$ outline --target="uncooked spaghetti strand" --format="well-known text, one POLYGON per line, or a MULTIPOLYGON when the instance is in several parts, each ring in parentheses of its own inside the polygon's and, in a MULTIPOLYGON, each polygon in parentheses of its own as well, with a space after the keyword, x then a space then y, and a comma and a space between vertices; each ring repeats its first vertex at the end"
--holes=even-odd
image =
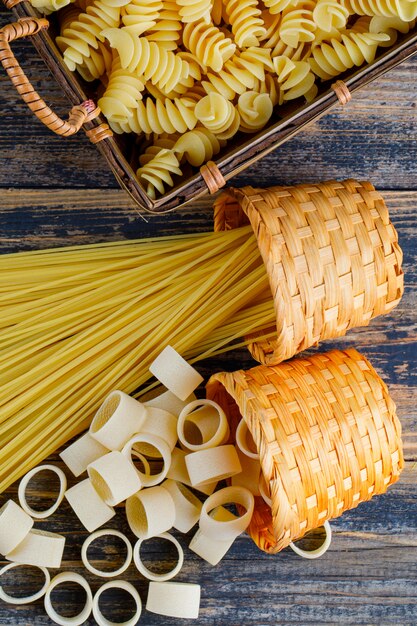
MULTIPOLYGON (((171 278, 175 278, 175 274, 174 273, 174 277, 170 276, 161 283, 156 284, 152 287, 151 291, 149 291, 144 295, 149 295, 154 292, 160 290, 163 286, 163 282, 168 282, 168 283, 173 279, 171 278)), ((179 272, 182 273, 186 273, 187 269, 187 265, 179 272)), ((123 308, 120 312, 120 316, 122 316, 123 312, 123 308)), ((93 331, 96 332, 96 328, 93 329, 93 331)), ((79 341, 75 342, 79 344, 79 341)), ((113 328, 112 331, 113 333, 113 328)))
MULTIPOLYGON (((85 289, 85 285, 77 286, 71 290, 67 290, 63 295, 61 289, 42 300, 40 304, 49 307, 55 301, 61 302, 63 297, 68 298, 76 295, 78 291, 85 289)), ((222 239, 219 237, 217 246, 210 245, 200 246, 202 261, 209 257, 215 256, 222 248, 222 239), (208 252, 204 251, 207 246, 208 252)), ((12 319, 20 309, 26 311, 24 305, 10 307, 10 301, 17 297, 15 294, 9 292, 7 295, 7 301, 9 302, 10 316, 12 319)), ((195 258, 190 250, 185 249, 179 257, 173 256, 178 259, 178 264, 185 263, 188 257, 195 265, 195 258)), ((160 271, 165 271, 160 259, 151 259, 148 271, 151 275, 154 271, 154 267, 158 268, 158 263, 160 271)), ((97 288, 102 281, 105 287, 109 282, 115 284, 114 274, 109 277, 100 278, 96 284, 97 288)), ((130 270, 141 270, 141 267, 125 268, 119 263, 113 267, 113 271, 126 269, 126 272, 130 270)), ((43 286, 36 285, 29 289, 23 293, 31 295, 43 286)), ((67 278, 66 280, 56 281, 56 287, 62 288, 66 283, 70 282, 71 278, 67 278)), ((87 278, 93 276, 93 269, 84 273, 87 278)), ((124 283, 131 278, 127 272, 123 277, 124 283)), ((26 303, 29 308, 31 303, 26 303)), ((174 259, 170 257, 170 263, 174 259)), ((233 245, 233 239, 230 243, 233 245)), ((1 305, 1 297, 0 302, 1 305)))
MULTIPOLYGON (((18 404, 11 402, 7 407, 3 407, 3 415, 6 411, 6 409, 14 411, 21 409, 19 413, 19 418, 22 419, 22 412, 25 413, 29 404, 35 408, 36 409, 40 409, 34 401, 34 388, 33 386, 29 389, 32 396, 29 403, 27 396, 16 399, 18 404)), ((70 375, 67 373, 69 372, 61 369, 57 371, 56 376, 48 377, 48 385, 53 388, 54 393, 60 378, 70 375)), ((76 377, 80 374, 77 369, 77 366, 83 367, 82 362, 84 362, 84 368, 85 370, 85 364, 90 355, 85 353, 75 361, 70 361, 71 370, 76 370, 76 377)), ((108 358, 112 358, 111 347, 105 354, 101 356, 101 361, 103 365, 108 358)), ((45 385, 42 381, 39 386, 39 395, 45 395, 45 385)), ((141 354, 143 360, 143 353, 146 346, 141 347, 139 344, 138 349, 141 354)), ((147 334, 145 338, 145 345, 149 340, 149 334, 147 334)), ((122 346, 119 342, 116 348, 120 351, 122 346)), ((82 378, 86 377, 83 369, 82 374, 82 378)), ((130 359, 133 355, 130 351, 130 359)), ((71 383, 71 378, 67 380, 71 383)), ((155 345, 159 346, 158 341, 155 345)))
MULTIPOLYGON (((32 422, 31 427, 32 429, 37 421, 39 421, 39 419, 32 422)), ((146 379, 149 375, 147 371, 147 369, 145 373, 145 378, 142 380, 146 380, 146 379)), ((82 378, 83 378, 84 380, 86 375, 84 371, 82 378)), ((141 381, 136 380, 136 386, 138 382, 143 382, 141 381)), ((71 386, 72 388, 72 385, 71 386)))
MULTIPOLYGON (((56 441, 56 437, 54 435, 54 441, 56 441)), ((41 456, 38 458, 43 458, 41 456)), ((76 434, 75 431, 74 434, 76 434)))
MULTIPOLYGON (((65 368, 75 369, 84 362, 92 355, 91 351, 98 351, 95 345, 87 351, 82 353, 74 360, 71 354, 67 354, 69 364, 63 368, 62 367, 54 373, 50 373, 48 377, 48 385, 55 387, 58 378, 68 374, 65 368)), ((26 397, 20 397, 10 402, 7 407, 3 406, 2 414, 7 416, 7 411, 13 411, 24 410, 24 408, 28 403, 26 397)), ((37 388, 38 388, 40 394, 45 392, 45 385, 42 381, 36 385, 32 385, 32 380, 33 372, 28 372, 27 376, 26 376, 32 397, 32 401, 37 388)), ((110 334, 115 341, 119 339, 112 328, 110 334)), ((124 334, 130 329, 125 325, 123 329, 124 334)), ((24 380, 19 380, 19 386, 22 388, 24 380)), ((132 323, 136 323, 136 319, 134 316, 132 323)), ((3 387, 3 391, 8 392, 8 390, 3 387)), ((119 343, 119 349, 122 344, 119 343)))

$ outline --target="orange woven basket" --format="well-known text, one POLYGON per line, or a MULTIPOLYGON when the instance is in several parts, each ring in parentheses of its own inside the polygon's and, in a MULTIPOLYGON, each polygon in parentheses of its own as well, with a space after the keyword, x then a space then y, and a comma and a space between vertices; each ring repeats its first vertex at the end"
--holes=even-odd
POLYGON ((259 451, 262 471, 271 496, 272 507, 268 506, 261 497, 255 497, 255 511, 248 531, 258 546, 266 552, 276 553, 307 532, 378 494, 384 493, 398 478, 403 465, 401 426, 396 414, 396 408, 386 386, 367 359, 352 348, 345 351, 336 350, 303 358, 296 358, 276 366, 261 365, 249 370, 230 373, 219 373, 211 377, 207 386, 207 397, 216 401, 224 408, 234 427, 243 416, 247 423, 259 451))
POLYGON ((403 292, 402 254, 395 229, 390 220, 384 200, 370 182, 346 181, 286 187, 229 189, 219 197, 214 206, 215 230, 226 230, 250 223, 257 237, 260 250, 268 273, 276 314, 276 337, 271 340, 257 341, 255 334, 249 348, 255 359, 264 364, 277 364, 314 345, 319 341, 344 335, 350 328, 367 325, 372 318, 390 311, 398 304, 403 292))

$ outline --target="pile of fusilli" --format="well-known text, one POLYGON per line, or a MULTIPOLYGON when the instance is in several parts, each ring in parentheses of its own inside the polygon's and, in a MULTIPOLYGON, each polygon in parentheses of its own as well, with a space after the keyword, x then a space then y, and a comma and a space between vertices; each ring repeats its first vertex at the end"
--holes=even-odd
MULTIPOLYGON (((198 167, 211 158, 238 132, 255 133, 267 125, 275 106, 300 97, 310 101, 317 95, 317 80, 329 80, 349 69, 373 61, 378 46, 390 46, 395 42, 398 32, 406 33, 414 26, 417 15, 417 0, 77 0, 60 11, 61 34, 56 40, 67 66, 88 81, 100 79, 105 87, 98 104, 115 133, 136 133, 145 135, 150 145, 141 157, 137 176, 151 198, 174 185, 174 176, 181 176, 184 163, 198 167)), ((61 8, 71 0, 32 0, 33 5, 47 13, 61 8)))

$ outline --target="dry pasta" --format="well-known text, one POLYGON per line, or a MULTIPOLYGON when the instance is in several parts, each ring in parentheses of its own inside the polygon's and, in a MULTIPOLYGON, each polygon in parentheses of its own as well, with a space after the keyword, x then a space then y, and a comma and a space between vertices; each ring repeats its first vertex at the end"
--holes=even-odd
POLYGON ((230 38, 226 37, 222 31, 216 27, 201 21, 197 23, 190 23, 185 26, 183 33, 183 42, 185 47, 194 54, 202 65, 208 67, 217 72, 221 70, 225 62, 232 57, 236 50, 236 46, 230 38))
POLYGON ((216 135, 218 139, 227 139, 236 134, 240 124, 240 116, 238 110, 234 107, 232 103, 223 96, 212 92, 198 102, 194 110, 196 116, 199 122, 216 135))
POLYGON ((417 15, 417 0, 84 0, 76 0, 75 6, 65 6, 71 0, 29 0, 44 13, 58 11, 62 31, 57 40, 68 68, 78 71, 87 82, 99 78, 106 87, 98 102, 112 129, 117 134, 134 133, 143 139, 136 176, 151 199, 165 193, 183 176, 193 170, 183 163, 199 168, 225 146, 212 139, 228 142, 234 137, 261 131, 273 117, 273 109, 296 99, 311 102, 317 95, 320 82, 331 80, 347 70, 373 61, 379 48, 394 45, 399 33, 406 33, 415 26, 417 15), (169 134, 172 145, 159 145, 161 135, 169 134), (230 101, 230 106, 222 102, 220 97, 230 101), (201 135, 202 130, 210 131, 210 135, 201 135), (179 150, 172 150, 177 141, 179 150))
MULTIPOLYGON (((86 12, 79 15, 77 20, 71 23, 68 27, 63 30, 61 35, 56 38, 56 42, 63 53, 63 58, 65 63, 70 70, 74 70, 84 64, 85 60, 91 56, 91 52, 99 47, 99 42, 105 41, 101 31, 107 28, 118 27, 120 18, 120 8, 107 6, 100 0, 96 0, 94 4, 87 7, 86 12)), ((99 75, 93 78, 99 78, 99 75)))
MULTIPOLYGON (((71 438, 85 431, 104 398, 115 388, 131 394, 140 389, 139 396, 149 390, 149 366, 164 347, 170 345, 191 363, 242 344, 241 338, 252 331, 263 331, 274 326, 275 314, 267 276, 254 235, 249 226, 221 233, 204 233, 0 255, 0 445, 0 492, 71 438)), ((69 467, 78 474, 84 471, 87 464, 96 462, 97 453, 83 450, 81 456, 74 450, 69 467)), ((160 400, 159 407, 178 415, 183 404, 168 397, 160 400)), ((156 399, 150 401, 150 406, 158 406, 156 399)))

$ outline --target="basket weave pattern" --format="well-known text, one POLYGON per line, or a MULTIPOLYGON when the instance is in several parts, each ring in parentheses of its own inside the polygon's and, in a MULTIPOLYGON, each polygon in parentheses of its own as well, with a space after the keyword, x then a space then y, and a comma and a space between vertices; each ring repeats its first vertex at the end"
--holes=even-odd
POLYGON ((254 341, 249 347, 255 359, 264 364, 277 364, 322 340, 343 335, 352 327, 367 325, 372 318, 390 311, 398 304, 403 292, 402 254, 395 229, 390 220, 384 200, 370 182, 346 181, 288 187, 274 187, 264 190, 250 187, 228 190, 215 202, 215 230, 226 230, 250 223, 257 237, 260 250, 268 273, 273 296, 277 322, 276 339, 264 341, 254 341))
POLYGON ((272 507, 268 507, 260 497, 256 498, 255 513, 248 531, 259 547, 266 552, 276 553, 307 532, 378 494, 382 493, 398 479, 403 463, 400 423, 396 415, 396 409, 386 386, 366 358, 353 349, 343 351, 336 350, 303 358, 297 358, 277 366, 258 366, 250 370, 216 374, 210 378, 207 387, 207 397, 219 402, 235 425, 243 415, 259 449, 262 470, 271 495, 272 507))

